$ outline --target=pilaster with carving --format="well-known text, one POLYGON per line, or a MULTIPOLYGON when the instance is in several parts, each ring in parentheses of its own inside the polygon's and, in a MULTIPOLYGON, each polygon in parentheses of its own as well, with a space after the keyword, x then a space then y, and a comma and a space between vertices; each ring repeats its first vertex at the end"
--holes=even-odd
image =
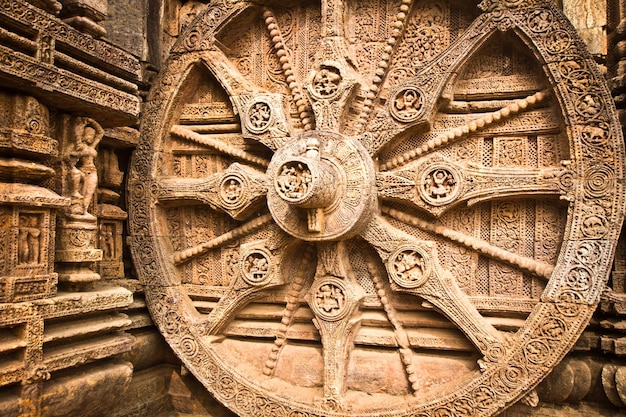
POLYGON ((60 177, 62 194, 72 202, 59 220, 57 244, 57 267, 60 282, 71 288, 91 288, 93 283, 99 280, 100 276, 95 270, 95 263, 102 260, 102 250, 97 248, 98 242, 98 227, 94 201, 98 178, 96 163, 98 145, 104 134, 102 127, 94 120, 89 118, 64 116, 62 120, 61 159, 61 170, 60 177))

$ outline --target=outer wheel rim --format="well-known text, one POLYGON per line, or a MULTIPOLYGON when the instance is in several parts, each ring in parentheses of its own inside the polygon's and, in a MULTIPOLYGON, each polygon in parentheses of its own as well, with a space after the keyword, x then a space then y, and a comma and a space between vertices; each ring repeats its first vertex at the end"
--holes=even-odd
MULTIPOLYGON (((534 386, 569 349, 584 328, 599 301, 599 295, 608 277, 608 264, 613 252, 623 212, 623 186, 616 181, 610 189, 615 197, 612 201, 586 195, 584 182, 580 181, 573 188, 574 202, 570 204, 568 237, 563 243, 560 256, 564 260, 557 265, 543 296, 519 332, 517 345, 507 355, 507 365, 495 366, 456 387, 455 392, 442 392, 393 410, 384 410, 389 415, 434 415, 447 410, 462 415, 475 411, 480 415, 493 415, 512 403, 534 386), (583 266, 581 252, 587 252, 588 245, 599 245, 601 256, 594 283, 584 289, 568 287, 566 278, 569 272, 583 266), (566 327, 557 338, 545 328, 548 321, 554 325, 547 328, 566 327), (525 377, 509 379, 506 373, 518 369, 525 377), (606 230, 607 224, 617 225, 611 231, 606 230), (607 201, 610 206, 598 208, 599 204, 607 201)), ((354 415, 347 411, 321 411, 313 404, 287 403, 279 396, 263 388, 259 381, 248 381, 236 369, 223 368, 211 345, 204 343, 194 323, 198 320, 197 312, 185 299, 185 292, 177 280, 175 270, 168 259, 167 244, 156 226, 155 214, 151 211, 155 200, 144 178, 154 175, 161 146, 156 138, 166 136, 164 123, 175 104, 169 94, 183 77, 175 72, 202 58, 203 53, 191 50, 171 60, 156 83, 146 114, 146 123, 142 131, 144 139, 134 157, 129 185, 132 250, 140 278, 146 286, 146 296, 150 310, 169 344, 193 373, 217 398, 242 415, 354 415), (255 398, 261 395, 265 400, 252 404, 231 399, 245 394, 255 398)), ((574 154, 580 161, 575 173, 579 179, 594 172, 594 160, 598 160, 599 150, 588 144, 589 130, 601 128, 592 120, 584 121, 585 113, 581 114, 581 98, 568 90, 568 79, 561 79, 562 84, 554 92, 564 109, 576 108, 580 116, 564 115, 574 154)), ((562 27, 569 27, 553 7, 545 6, 555 24, 553 30, 537 33, 529 23, 527 11, 512 3, 509 9, 500 7, 483 16, 486 28, 509 25, 535 46, 535 53, 546 61, 562 59, 566 52, 551 55, 537 46, 562 27)), ((595 69, 589 68, 593 98, 603 103, 603 109, 595 114, 595 119, 604 124, 608 145, 614 152, 616 165, 615 176, 620 179, 623 160, 621 133, 610 105, 610 98, 595 69)), ((212 17, 222 9, 218 6, 206 10, 195 22, 212 17)), ((547 64, 547 75, 556 79, 563 76, 554 65, 547 64)), ((583 62, 587 57, 579 51, 574 60, 583 62)), ((357 415, 378 415, 380 408, 357 415)), ((184 34, 179 43, 180 50, 188 40, 184 34)), ((192 24, 186 36, 195 33, 192 24)), ((240 11, 235 7, 233 15, 240 11)), ((216 25, 221 21, 214 19, 216 25)))

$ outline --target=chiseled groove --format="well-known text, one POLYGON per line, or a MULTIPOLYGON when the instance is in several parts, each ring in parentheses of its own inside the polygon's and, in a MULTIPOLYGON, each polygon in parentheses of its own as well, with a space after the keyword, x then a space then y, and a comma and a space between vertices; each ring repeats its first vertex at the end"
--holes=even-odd
POLYGON ((208 146, 222 153, 247 162, 266 168, 270 164, 267 160, 253 155, 249 153, 233 147, 220 141, 216 140, 212 138, 203 136, 191 130, 180 125, 174 125, 171 130, 171 133, 184 139, 208 146))
POLYGON ((472 134, 476 133, 493 124, 508 119, 545 100, 549 95, 548 89, 538 92, 523 99, 518 100, 514 103, 470 122, 463 126, 455 128, 446 133, 429 140, 420 147, 407 152, 381 165, 380 170, 385 171, 405 164, 427 153, 435 150, 442 146, 455 142, 472 134))
POLYGON ((180 264, 187 261, 192 258, 208 252, 210 250, 223 245, 229 242, 239 238, 271 222, 272 218, 271 214, 266 214, 256 218, 230 231, 202 244, 180 251, 174 253, 174 264, 180 264))
POLYGON ((44 362, 50 372, 62 369, 66 369, 80 364, 87 359, 99 359, 103 356, 107 356, 123 353, 128 351, 134 342, 134 337, 128 333, 120 332, 113 332, 113 333, 93 335, 92 337, 79 339, 75 341, 69 341, 65 344, 44 348, 44 362))
POLYGON ((388 319, 394 330, 394 336, 399 348, 400 356, 406 372, 408 380, 415 395, 419 392, 420 384, 418 380, 413 362, 413 352, 410 345, 408 334, 400 322, 397 318, 397 313, 394 307, 390 302, 386 293, 385 287, 376 267, 371 260, 367 260, 367 265, 369 273, 374 283, 377 293, 388 319))
POLYGON ((304 130, 307 131, 313 129, 313 120, 310 105, 306 99, 301 86, 295 78, 294 67, 291 61, 292 53, 287 49, 279 27, 272 11, 268 8, 264 8, 263 15, 273 45, 280 62, 286 81, 294 102, 296 104, 301 122, 304 130))
POLYGON ((356 131, 361 132, 367 121, 367 120, 373 109, 374 101, 378 96, 382 84, 387 74, 391 60, 396 49, 398 40, 403 36, 406 25, 406 20, 411 7, 412 0, 402 0, 398 14, 396 15, 396 19, 392 26, 394 27, 391 37, 387 39, 383 54, 375 72, 375 75, 367 91, 363 106, 358 118, 356 131))
POLYGON ((20 338, 14 334, 8 329, 5 328, 0 330, 0 353, 4 354, 8 352, 23 348, 27 345, 26 341, 20 338))
POLYGON ((381 212, 399 221, 416 227, 422 230, 439 236, 470 249, 490 258, 506 263, 543 279, 549 280, 554 269, 552 265, 530 258, 515 254, 484 241, 464 234, 444 226, 440 225, 436 225, 395 209, 387 207, 382 207, 381 212))
POLYGON ((65 320, 61 322, 46 323, 42 342, 46 343, 66 339, 78 338, 99 333, 110 332, 114 330, 119 330, 132 324, 126 314, 103 314, 69 321, 65 320))
POLYGON ((280 326, 278 330, 271 350, 268 358, 264 365, 263 372, 265 376, 272 376, 274 372, 278 358, 287 341, 287 332, 294 320, 294 315, 299 305, 299 296, 304 286, 305 280, 304 274, 308 265, 310 265, 313 255, 312 246, 309 246, 304 254, 296 275, 290 284, 287 298, 287 302, 283 311, 280 326))
POLYGON ((31 40, 19 35, 4 28, 0 28, 0 40, 5 41, 5 45, 12 44, 22 49, 26 52, 31 54, 35 54, 37 50, 37 42, 31 40))

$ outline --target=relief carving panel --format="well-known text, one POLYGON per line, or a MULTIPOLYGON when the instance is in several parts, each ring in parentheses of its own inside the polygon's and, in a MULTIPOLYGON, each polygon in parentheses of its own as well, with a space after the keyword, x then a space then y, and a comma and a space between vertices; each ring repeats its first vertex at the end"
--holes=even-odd
MULTIPOLYGON (((276 1, 265 7, 243 1, 215 1, 197 10, 197 18, 186 26, 150 93, 143 122, 141 140, 133 157, 128 182, 130 247, 154 322, 185 365, 219 401, 241 416, 493 416, 519 400, 535 405, 539 399, 534 388, 576 343, 605 289, 625 208, 623 135, 604 80, 568 21, 550 1, 486 0, 470 6, 447 0, 356 1, 324 0, 288 6, 276 1), (515 326, 506 317, 520 318, 515 326)), ((112 223, 101 223, 103 254, 114 251, 112 223)))

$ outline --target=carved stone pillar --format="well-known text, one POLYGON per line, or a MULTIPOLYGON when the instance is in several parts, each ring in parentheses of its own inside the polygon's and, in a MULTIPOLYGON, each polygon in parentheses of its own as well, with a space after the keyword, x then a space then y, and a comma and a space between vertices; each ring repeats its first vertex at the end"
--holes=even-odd
POLYGON ((39 183, 52 175, 55 171, 44 164, 44 159, 58 155, 58 142, 50 136, 50 123, 48 109, 37 100, 29 96, 1 93, 0 98, 0 302, 17 302, 53 296, 56 292, 57 274, 53 272, 54 258, 54 234, 56 209, 69 205, 69 200, 41 186, 25 183, 39 183))
POLYGON ((102 250, 97 248, 97 218, 90 212, 98 181, 98 177, 95 164, 97 153, 96 147, 105 132, 95 120, 81 117, 75 118, 63 117, 63 127, 61 173, 61 184, 62 194, 71 199, 71 205, 63 214, 59 223, 57 243, 57 270, 59 274, 59 282, 67 284, 68 288, 75 289, 89 289, 95 281, 99 280, 100 276, 94 269, 94 263, 102 259, 102 250))
MULTIPOLYGON (((121 198, 120 193, 124 174, 119 168, 119 163, 117 155, 113 148, 107 147, 102 147, 99 152, 98 175, 99 180, 98 197, 99 203, 97 209, 99 227, 98 246, 102 251, 104 257, 98 264, 98 271, 103 278, 116 279, 124 279, 123 250, 123 223, 127 217, 127 213, 119 206, 121 198)), ((107 131, 106 139, 109 140, 107 131)))
POLYGON ((66 23, 83 32, 89 33, 95 37, 101 37, 105 35, 106 31, 103 27, 99 25, 99 22, 105 19, 107 14, 107 0, 60 0, 63 6, 60 15, 66 23))

